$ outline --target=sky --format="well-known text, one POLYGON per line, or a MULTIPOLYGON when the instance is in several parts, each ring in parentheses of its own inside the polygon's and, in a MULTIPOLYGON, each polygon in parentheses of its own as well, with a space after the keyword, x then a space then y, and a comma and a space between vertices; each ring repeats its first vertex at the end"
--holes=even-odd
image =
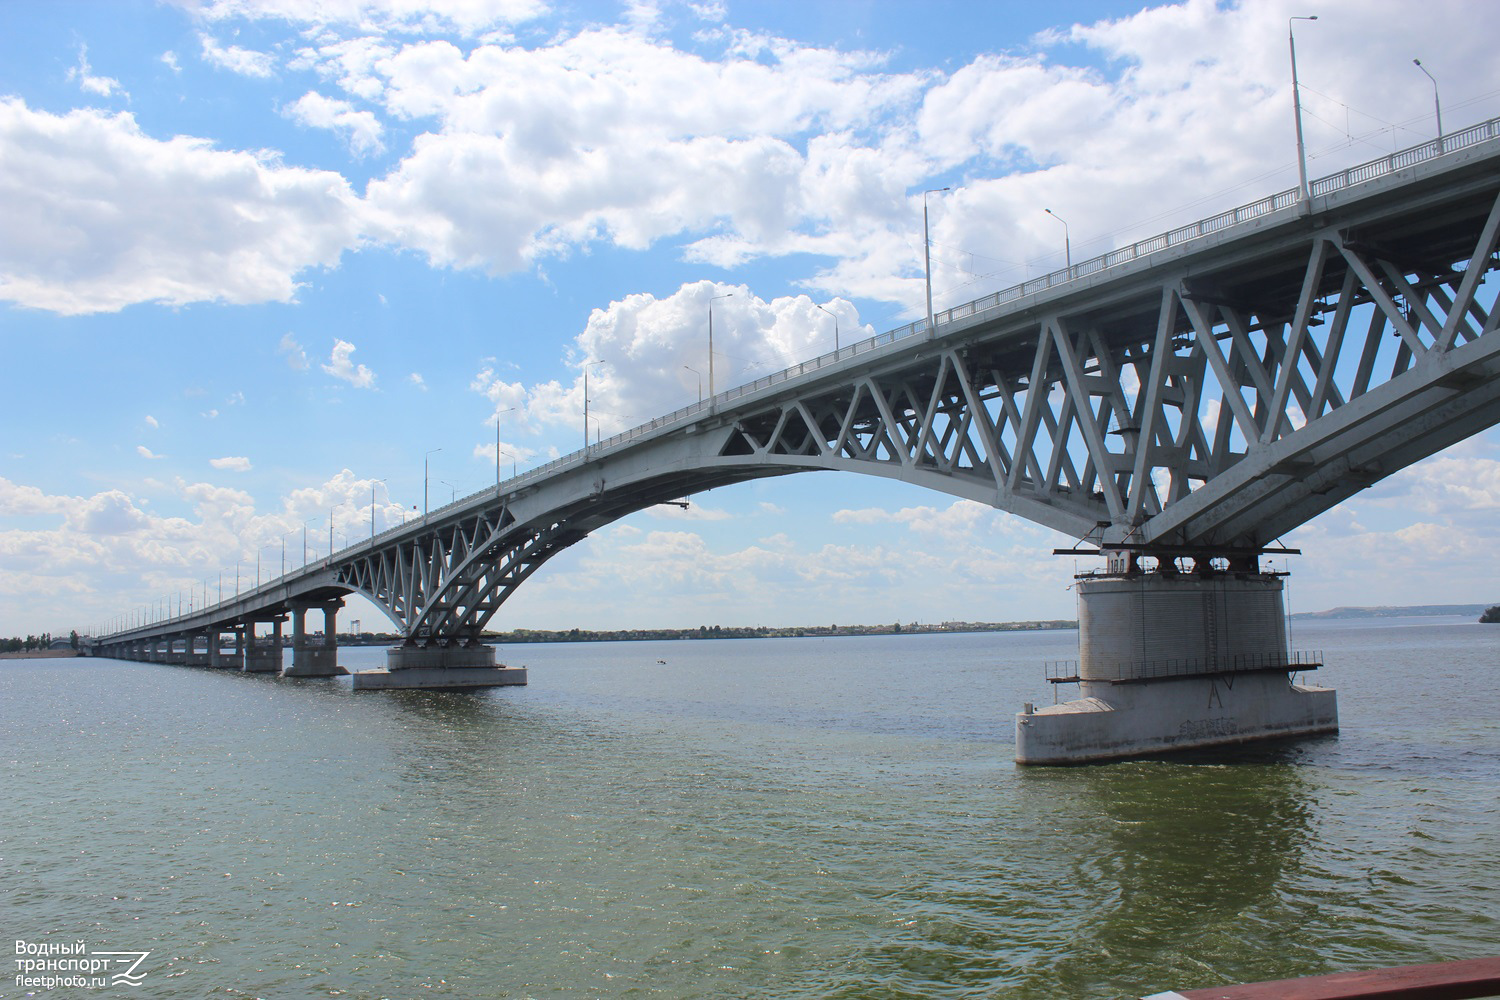
MULTIPOLYGON (((225 594, 345 544, 494 482, 497 468, 526 470, 583 444, 583 367, 588 364, 590 433, 608 435, 695 401, 707 388, 707 312, 712 299, 718 390, 916 319, 923 312, 922 191, 950 187, 930 199, 935 307, 968 301, 1063 265, 1063 218, 1077 260, 1296 185, 1287 17, 1301 14, 1296 39, 1310 173, 1315 177, 1433 137, 1434 74, 1448 131, 1500 115, 1500 4, 1430 0, 1416 18, 1407 0, 984 3, 871 0, 582 3, 542 0, 64 0, 0 3, 0 534, 0 635, 91 630, 143 608, 225 594)), ((1076 541, 988 507, 873 477, 822 472, 739 485, 626 517, 551 560, 492 619, 491 628, 614 628, 1074 618, 1073 573, 1096 567, 1050 553, 1076 541)), ((1286 537, 1293 610, 1353 605, 1500 602, 1500 433, 1492 429, 1378 484, 1286 537)), ((340 626, 389 627, 372 604, 353 600, 340 626)))

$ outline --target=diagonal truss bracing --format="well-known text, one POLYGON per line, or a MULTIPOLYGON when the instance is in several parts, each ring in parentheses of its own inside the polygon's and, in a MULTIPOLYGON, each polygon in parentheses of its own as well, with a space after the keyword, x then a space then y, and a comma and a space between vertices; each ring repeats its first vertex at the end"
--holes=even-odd
POLYGON ((1495 288, 1500 202, 1493 183, 1448 205, 1342 219, 1300 216, 1283 242, 1225 254, 1220 262, 1158 268, 1113 297, 1099 293, 1063 298, 1002 327, 942 338, 925 352, 866 370, 843 384, 818 387, 738 419, 724 458, 873 472, 979 500, 1102 544, 1238 549, 1259 547, 1370 483, 1500 420, 1500 317, 1495 288))

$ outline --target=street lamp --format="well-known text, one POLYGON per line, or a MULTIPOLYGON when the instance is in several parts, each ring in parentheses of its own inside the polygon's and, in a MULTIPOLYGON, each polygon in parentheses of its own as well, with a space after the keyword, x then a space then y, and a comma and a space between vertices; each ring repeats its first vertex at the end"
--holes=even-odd
POLYGON ((384 478, 379 480, 373 480, 371 484, 371 539, 373 539, 375 532, 376 492, 376 483, 386 483, 384 478))
POLYGON ((839 351, 839 323, 837 315, 833 313, 821 305, 814 303, 817 308, 834 319, 835 327, 835 352, 839 351))
POLYGON ((933 312, 930 258, 930 234, 927 196, 932 193, 948 192, 951 188, 946 187, 939 189, 930 189, 923 192, 924 246, 924 272, 926 292, 927 324, 927 334, 930 338, 935 335, 935 324, 933 312))
POLYGON ((281 557, 282 555, 281 575, 285 577, 286 571, 286 551, 285 544, 287 536, 296 531, 296 529, 290 529, 281 535, 281 557))
POLYGON ((1413 62, 1432 82, 1434 89, 1434 98, 1439 148, 1441 149, 1443 134, 1440 103, 1437 82, 1430 72, 1426 69, 1418 58, 1414 58, 1413 62))
POLYGON ((447 481, 440 480, 441 485, 450 485, 450 504, 456 501, 456 487, 447 481))
POLYGON ((334 511, 339 507, 344 505, 349 501, 342 501, 330 507, 330 514, 329 537, 330 541, 329 548, 329 557, 332 557, 334 550, 334 511))
POLYGON ((308 555, 307 526, 311 521, 316 520, 316 516, 305 519, 302 527, 303 541, 303 562, 302 566, 305 568, 308 561, 308 555))
POLYGON ((698 376, 698 393, 699 403, 701 404, 703 400, 703 378, 702 373, 690 366, 683 365, 683 367, 698 376))
POLYGON ((606 363, 603 359, 583 363, 583 435, 584 451, 587 455, 588 447, 588 440, 587 433, 589 424, 588 417, 589 394, 588 387, 588 374, 591 367, 606 363))
POLYGON ((1067 222, 1055 213, 1049 208, 1045 208, 1045 212, 1064 225, 1065 235, 1065 253, 1066 265, 1069 272, 1069 277, 1072 278, 1072 270, 1070 240, 1070 234, 1067 222))
POLYGON ((497 411, 495 415, 496 421, 496 484, 498 488, 501 481, 501 453, 500 422, 499 418, 502 413, 515 411, 516 407, 511 407, 504 410, 497 411))
POLYGON ((1294 38, 1292 22, 1296 20, 1317 21, 1317 15, 1293 16, 1288 18, 1289 41, 1294 99, 1294 106, 1301 199, 1305 202, 1310 201, 1310 191, 1307 178, 1305 149, 1303 135, 1299 85, 1297 76, 1294 38))
POLYGON ((428 474, 429 468, 428 459, 431 454, 443 450, 439 447, 428 451, 424 455, 424 484, 423 517, 425 521, 428 513, 428 474))
POLYGON ((714 301, 722 298, 733 297, 733 293, 723 293, 723 294, 711 296, 708 303, 708 341, 709 363, 709 396, 713 397, 715 393, 713 334, 713 314, 712 305, 714 301))

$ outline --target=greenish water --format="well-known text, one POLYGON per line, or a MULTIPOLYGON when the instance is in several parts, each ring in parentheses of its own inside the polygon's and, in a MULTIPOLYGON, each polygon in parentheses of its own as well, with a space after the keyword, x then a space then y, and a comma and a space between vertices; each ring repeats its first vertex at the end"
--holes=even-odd
MULTIPOLYGON (((1500 724, 1488 692, 1500 657, 1500 629, 1446 620, 1297 624, 1295 645, 1325 651, 1321 680, 1340 688, 1341 736, 1229 755, 1065 769, 1017 769, 1012 762, 1012 715, 1024 700, 1050 701, 1040 663, 1076 655, 1075 633, 1053 633, 516 646, 500 656, 531 669, 531 686, 477 695, 353 693, 337 684, 104 660, 0 661, 0 751, 6 807, 0 825, 0 911, 7 942, 87 942, 91 950, 150 950, 135 997, 1104 997, 1496 953, 1500 932, 1500 724)), ((343 652, 346 666, 375 666, 381 650, 343 652)), ((0 996, 22 996, 9 965, 0 996)), ((53 996, 111 996, 107 989, 54 991, 53 996)))

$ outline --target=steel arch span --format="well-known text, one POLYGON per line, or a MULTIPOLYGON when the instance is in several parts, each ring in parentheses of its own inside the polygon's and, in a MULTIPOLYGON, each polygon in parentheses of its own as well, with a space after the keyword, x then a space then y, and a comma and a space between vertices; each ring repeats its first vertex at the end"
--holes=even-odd
MULTIPOLYGON (((984 503, 1105 547, 1213 555, 1261 551, 1273 539, 1401 468, 1500 422, 1500 119, 1313 183, 1311 200, 1283 193, 942 313, 931 331, 922 323, 865 341, 678 411, 457 502, 203 613, 203 625, 272 612, 293 600, 360 592, 386 611, 411 643, 473 641, 511 594, 557 552, 631 512, 717 487, 777 475, 832 470, 887 477, 984 503)), ((192 625, 175 621, 154 626, 159 633, 192 625)))

